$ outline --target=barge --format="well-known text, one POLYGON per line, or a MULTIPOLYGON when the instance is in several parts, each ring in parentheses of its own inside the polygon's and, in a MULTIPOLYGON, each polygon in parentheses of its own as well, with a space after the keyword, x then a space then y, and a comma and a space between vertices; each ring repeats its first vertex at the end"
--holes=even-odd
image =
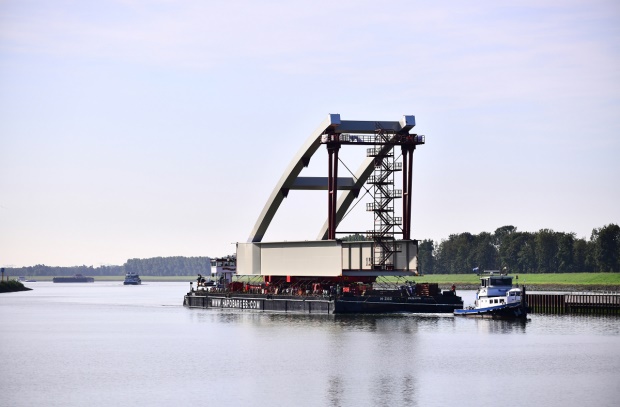
POLYGON ((312 291, 298 288, 268 287, 250 285, 234 282, 226 288, 212 288, 212 285, 200 286, 194 289, 192 284, 189 292, 185 295, 183 305, 192 308, 212 308, 221 309, 228 308, 257 311, 295 313, 341 314, 396 313, 451 313, 463 307, 463 302, 453 289, 440 291, 437 284, 412 284, 393 289, 380 288, 376 289, 367 284, 356 284, 326 287, 315 283, 312 291))
POLYGON ((75 274, 74 276, 70 276, 56 277, 53 278, 53 283, 93 283, 95 278, 91 277, 84 276, 81 274, 75 274))
MULTIPOLYGON (((416 123, 414 115, 406 115, 397 120, 342 120, 339 114, 329 114, 302 145, 273 189, 246 242, 236 242, 236 254, 226 259, 216 259, 217 271, 207 278, 200 276, 196 287, 192 286, 182 302, 188 307, 209 308, 234 308, 262 311, 324 313, 375 313, 398 312, 421 313, 451 313, 463 307, 462 299, 452 290, 441 292, 436 284, 414 284, 412 278, 419 278, 418 255, 418 241, 412 238, 411 220, 414 213, 412 200, 413 152, 425 142, 425 136, 412 133, 416 123), (283 200, 296 190, 315 191, 327 194, 327 216, 315 240, 283 241, 262 241, 283 200), (336 230, 344 217, 363 200, 373 229, 341 231, 336 230), (341 147, 366 151, 356 171, 345 177, 338 176, 339 153, 341 147), (326 177, 299 176, 303 169, 309 166, 311 158, 322 145, 326 150, 328 162, 326 177)), ((305 209, 297 216, 306 217, 305 209)))

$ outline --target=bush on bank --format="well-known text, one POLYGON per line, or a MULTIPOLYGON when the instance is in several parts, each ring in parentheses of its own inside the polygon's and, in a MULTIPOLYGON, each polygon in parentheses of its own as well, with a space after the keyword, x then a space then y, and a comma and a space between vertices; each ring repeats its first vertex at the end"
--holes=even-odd
POLYGON ((7 280, 9 281, 4 281, 0 282, 0 293, 9 292, 26 291, 32 289, 26 287, 20 282, 16 280, 7 280))

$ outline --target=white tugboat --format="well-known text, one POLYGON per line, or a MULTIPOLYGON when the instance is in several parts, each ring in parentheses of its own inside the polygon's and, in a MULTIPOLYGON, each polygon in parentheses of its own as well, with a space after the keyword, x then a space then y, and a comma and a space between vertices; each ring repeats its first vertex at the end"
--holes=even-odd
POLYGON ((490 274, 481 276, 481 284, 476 295, 474 306, 466 309, 458 309, 454 311, 454 315, 483 318, 500 319, 526 319, 528 310, 526 299, 526 291, 524 286, 513 288, 512 281, 512 277, 496 272, 490 272, 490 274))

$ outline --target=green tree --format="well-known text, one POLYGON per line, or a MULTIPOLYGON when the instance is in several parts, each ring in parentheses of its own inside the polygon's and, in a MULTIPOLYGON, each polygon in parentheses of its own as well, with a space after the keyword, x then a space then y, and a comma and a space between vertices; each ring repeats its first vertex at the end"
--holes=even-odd
POLYGON ((422 274, 433 274, 435 271, 434 243, 432 240, 427 240, 425 239, 418 243, 418 271, 422 274))
POLYGON ((493 235, 494 245, 499 249, 503 245, 504 241, 512 236, 517 232, 517 228, 511 225, 507 225, 496 229, 493 235))
POLYGON ((558 268, 558 272, 563 273, 569 273, 575 271, 574 259, 574 233, 556 233, 557 243, 557 252, 556 256, 557 258, 556 263, 558 268))
POLYGON ((342 238, 341 240, 346 241, 365 241, 369 240, 364 235, 357 233, 349 235, 348 235, 342 238))
POLYGON ((520 253, 527 241, 528 237, 528 233, 515 232, 503 237, 498 252, 499 257, 502 268, 505 267, 512 271, 519 272, 524 272, 520 263, 520 253))
POLYGON ((613 224, 609 224, 597 230, 595 228, 596 234, 593 232, 595 244, 595 258, 598 265, 599 271, 606 272, 620 272, 620 226, 613 224))
POLYGON ((537 257, 538 273, 553 273, 557 272, 557 249, 558 245, 555 232, 549 229, 542 229, 536 234, 535 241, 535 252, 537 257))
POLYGON ((524 238, 520 247, 518 254, 518 270, 523 273, 536 273, 536 266, 537 262, 535 248, 535 238, 534 234, 529 233, 525 233, 524 238))
POLYGON ((494 245, 492 236, 489 233, 483 232, 479 235, 473 235, 470 233, 463 233, 456 235, 451 235, 448 239, 441 242, 437 249, 435 270, 439 273, 455 274, 470 273, 474 267, 479 267, 481 270, 486 269, 494 269, 498 267, 498 257, 497 250, 494 245))
POLYGON ((584 239, 576 239, 573 243, 573 268, 575 272, 587 272, 594 271, 588 261, 588 253, 591 249, 591 245, 584 239))
POLYGON ((498 250, 494 243, 494 236, 486 232, 483 232, 475 237, 473 251, 474 257, 470 264, 480 266, 485 269, 500 269, 498 250))

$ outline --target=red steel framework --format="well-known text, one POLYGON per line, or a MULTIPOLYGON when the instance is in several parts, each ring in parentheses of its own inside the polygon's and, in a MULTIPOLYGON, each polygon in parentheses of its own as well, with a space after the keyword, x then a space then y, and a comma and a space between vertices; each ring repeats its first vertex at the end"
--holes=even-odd
POLYGON ((394 234, 402 234, 403 240, 411 240, 412 199, 413 153, 417 145, 425 144, 425 136, 415 134, 401 133, 383 129, 378 122, 374 135, 330 133, 322 138, 322 143, 326 144, 328 153, 328 222, 327 239, 335 239, 337 226, 338 154, 341 145, 372 145, 373 147, 367 150, 367 156, 373 157, 375 169, 373 175, 366 181, 374 187, 373 202, 367 205, 367 210, 374 212, 375 219, 374 230, 366 232, 367 236, 371 236, 375 244, 374 257, 371 261, 374 269, 384 270, 390 268, 392 255, 398 250, 395 243, 394 234), (403 170, 402 185, 402 190, 395 190, 389 186, 394 185, 393 172, 403 170), (402 218, 394 216, 393 199, 403 197, 402 212, 402 218), (395 161, 393 147, 401 145, 402 155, 402 163, 395 161), (402 226, 400 232, 394 229, 398 225, 402 226))

